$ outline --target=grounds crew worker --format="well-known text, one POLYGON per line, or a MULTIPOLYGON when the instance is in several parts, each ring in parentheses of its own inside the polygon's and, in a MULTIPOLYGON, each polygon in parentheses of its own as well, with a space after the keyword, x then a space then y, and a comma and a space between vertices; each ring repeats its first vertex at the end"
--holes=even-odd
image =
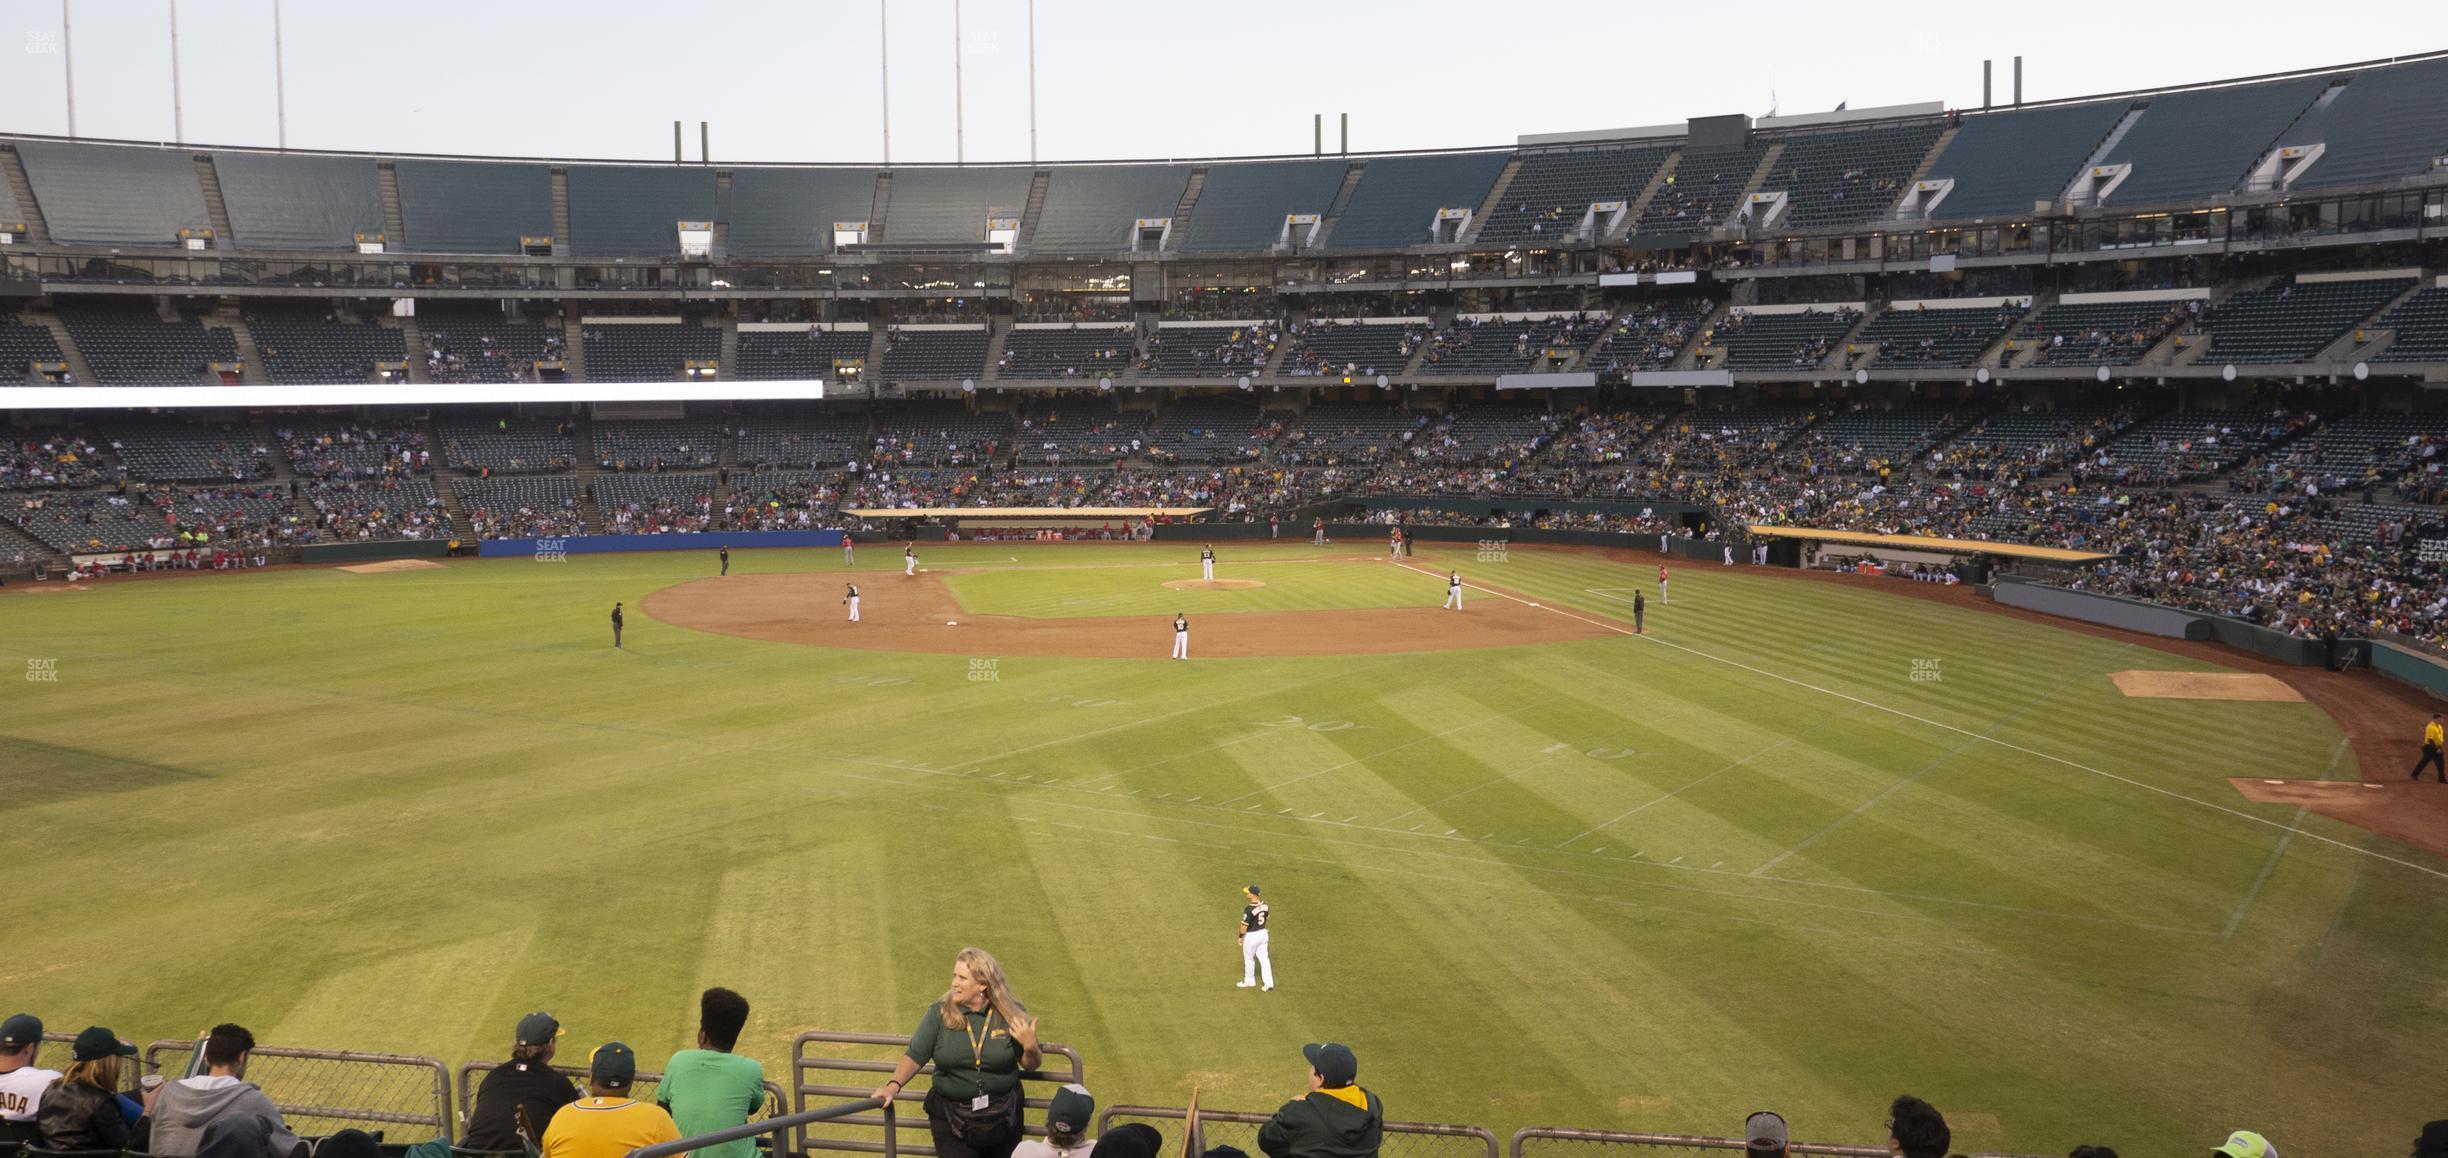
POLYGON ((2411 779, 2418 781, 2425 767, 2437 768, 2442 784, 2448 784, 2448 761, 2443 761, 2443 728, 2440 714, 2434 712, 2425 727, 2422 742, 2423 756, 2414 768, 2411 779))
POLYGON ((1384 1115, 1380 1099, 1356 1084, 1357 1060, 1346 1045, 1331 1043, 1304 1045, 1303 1053, 1310 1063, 1309 1094, 1286 1104, 1258 1131, 1258 1146, 1268 1158, 1374 1158, 1381 1144, 1384 1115))

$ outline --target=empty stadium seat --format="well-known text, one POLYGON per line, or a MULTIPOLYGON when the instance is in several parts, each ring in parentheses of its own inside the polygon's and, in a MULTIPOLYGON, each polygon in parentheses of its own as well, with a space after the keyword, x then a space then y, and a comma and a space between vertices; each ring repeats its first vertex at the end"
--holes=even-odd
POLYGON ((1029 245, 1030 252, 1053 254, 1117 254, 1133 249, 1135 220, 1174 217, 1190 175, 1190 167, 1178 165, 1109 166, 1064 166, 1053 169, 1029 245))
POLYGON ((2295 363, 2308 360, 2412 285, 2409 279, 2362 279, 2343 281, 2282 284, 2234 295, 2210 308, 2203 325, 2211 340, 2205 361, 2233 364, 2295 363))
POLYGON ((1264 251, 1278 243, 1288 215, 1326 215, 1344 178, 1349 163, 1339 160, 1295 160, 1210 165, 1186 230, 1177 222, 1177 248, 1184 253, 1264 251))
POLYGON ((923 329, 896 327, 887 333, 882 372, 887 381, 976 379, 982 375, 991 337, 985 328, 923 329))
POLYGON ((582 323, 587 373, 590 380, 610 382, 666 382, 683 378, 691 361, 713 364, 720 358, 721 330, 692 322, 614 322, 590 318, 582 323))
POLYGON ((163 321, 149 303, 61 304, 60 318, 102 385, 171 385, 203 382, 212 364, 236 364, 239 359, 234 335, 226 328, 205 326, 193 318, 181 315, 175 321, 163 321))
POLYGON ((837 363, 846 361, 864 363, 870 353, 871 337, 868 330, 815 330, 797 327, 785 329, 752 329, 743 327, 738 336, 738 357, 737 378, 744 381, 797 380, 834 381, 837 363))
POLYGON ((1104 325, 1052 326, 1023 324, 1006 333, 1003 358, 996 373, 1000 379, 1094 379, 1121 375, 1130 368, 1137 337, 1133 327, 1104 325))
MULTIPOLYGON (((1594 202, 1632 202, 1672 151, 1667 145, 1596 148, 1525 153, 1501 200, 1480 227, 1475 241, 1490 245, 1565 243, 1577 238, 1581 221, 1594 202)), ((1601 220, 1593 228, 1604 228, 1601 220)))
POLYGON ((1375 158, 1367 162, 1358 183, 1324 244, 1330 250, 1344 252, 1360 249, 1390 249, 1423 244, 1433 240, 1438 210, 1450 208, 1478 210, 1507 160, 1499 152, 1423 156, 1375 158))
POLYGON ((347 317, 325 307, 274 302, 250 302, 244 318, 266 373, 275 383, 359 383, 372 380, 379 366, 405 363, 406 355, 401 330, 347 317))

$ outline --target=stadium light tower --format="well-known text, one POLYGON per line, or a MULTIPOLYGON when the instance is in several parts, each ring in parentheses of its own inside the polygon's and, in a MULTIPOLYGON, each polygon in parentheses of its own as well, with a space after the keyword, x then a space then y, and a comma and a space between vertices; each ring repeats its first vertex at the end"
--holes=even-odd
POLYGON ((170 60, 173 97, 174 123, 174 143, 184 145, 183 116, 183 97, 180 61, 178 13, 177 0, 168 0, 170 60))
POLYGON ((953 15, 955 82, 956 142, 956 165, 965 163, 965 136, 964 93, 961 24, 962 7, 961 0, 953 0, 953 15))
POLYGON ((1028 0, 1027 9, 1028 84, 1029 88, 1028 112, 1029 120, 1030 160, 1033 166, 1037 161, 1038 155, 1036 105, 1037 99, 1035 41, 1034 0, 1028 0))
POLYGON ((73 76, 73 42, 71 12, 71 0, 61 0, 62 18, 62 41, 68 137, 72 139, 76 138, 75 98, 73 76))
POLYGON ((281 149, 286 150, 285 74, 282 27, 282 0, 273 0, 273 35, 274 43, 277 145, 281 149))
POLYGON ((891 165, 890 142, 889 86, 888 9, 887 0, 879 0, 879 48, 882 103, 881 114, 883 164, 887 167, 891 165))

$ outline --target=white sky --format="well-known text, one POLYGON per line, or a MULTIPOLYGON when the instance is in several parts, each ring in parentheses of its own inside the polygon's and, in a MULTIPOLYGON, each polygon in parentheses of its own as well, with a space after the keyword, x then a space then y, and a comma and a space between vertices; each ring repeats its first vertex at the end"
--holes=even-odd
MULTIPOLYGON (((2048 99, 2356 61, 2448 47, 2448 3, 2382 0, 2337 17, 2265 0, 2155 11, 2124 30, 2110 10, 1951 3, 1895 8, 1805 0, 1688 4, 1422 0, 1037 0, 1038 157, 1045 160, 1307 153, 1313 112, 1327 114, 1327 149, 1336 148, 1337 113, 1350 112, 1355 151, 1510 144, 1518 134, 1656 124, 1721 113, 1807 112, 1934 100, 1977 107, 1982 58, 1996 58, 2001 102, 2015 53, 2026 56, 2026 98, 2048 99)), ((409 0, 285 0, 286 86, 291 147, 639 159, 669 158, 671 121, 684 120, 688 159, 697 158, 697 122, 710 120, 716 161, 875 162, 882 159, 877 0, 409 0)), ((276 142, 270 0, 183 0, 178 4, 187 142, 270 146, 276 142)), ((79 136, 172 140, 168 0, 72 0, 79 136)), ((1028 160, 1027 0, 962 0, 968 161, 1028 160)), ((889 0, 893 161, 954 160, 952 0, 889 0)), ((0 131, 66 133, 60 0, 0 0, 0 131)))

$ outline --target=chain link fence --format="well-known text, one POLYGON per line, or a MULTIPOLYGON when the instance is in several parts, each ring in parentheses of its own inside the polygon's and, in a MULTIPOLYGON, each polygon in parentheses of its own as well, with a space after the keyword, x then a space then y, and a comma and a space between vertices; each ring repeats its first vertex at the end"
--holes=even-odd
MULTIPOLYGON (((1656 1158, 1703 1155, 1746 1150, 1744 1139, 1690 1135, 1580 1130, 1555 1127, 1528 1127, 1517 1132, 1511 1139, 1509 1158, 1656 1158)), ((1794 1141, 1787 1146, 1790 1154, 1846 1156, 1850 1158, 1890 1158, 1887 1147, 1794 1141)), ((1968 1158, 2045 1158, 2035 1156, 1981 1152, 1968 1158)))
MULTIPOLYGON (((456 1072, 456 1132, 463 1137, 475 1108, 476 1094, 485 1076, 509 1063, 504 1061, 475 1061, 462 1064, 456 1072)), ((640 1071, 635 1075, 629 1096, 639 1101, 653 1103, 662 1075, 659 1071, 640 1071)), ((764 1103, 752 1120, 774 1117, 783 1113, 787 1101, 784 1089, 777 1083, 769 1080, 763 1083, 767 1095, 764 1103)), ((570 1079, 583 1095, 587 1087, 589 1070, 586 1066, 554 1065, 552 1069, 570 1079)))
MULTIPOLYGON (((250 1053, 246 1080, 264 1090, 293 1132, 312 1138, 351 1128, 385 1133, 387 1141, 419 1141, 453 1137, 449 1070, 441 1060, 420 1056, 259 1046, 250 1053)), ((174 1081, 190 1072, 199 1041, 171 1039, 153 1042, 143 1053, 147 1065, 174 1081)))
MULTIPOLYGON (((818 1031, 807 1031, 793 1039, 791 1107, 795 1113, 809 1111, 820 1103, 865 1098, 888 1080, 908 1045, 909 1035, 818 1031)), ((791 1149, 802 1154, 825 1151, 934 1157, 935 1151, 921 1104, 934 1074, 932 1064, 919 1070, 892 1101, 889 1111, 857 1113, 795 1131, 791 1149)), ((1044 1137, 1043 1118, 1053 1092, 1062 1085, 1082 1082, 1084 1072, 1078 1051, 1063 1044, 1041 1043, 1041 1069, 1021 1072, 1024 1132, 1027 1137, 1044 1137)))
MULTIPOLYGON (((1489 1130, 1476 1126, 1387 1121, 1384 1126, 1379 1158, 1500 1158, 1500 1140, 1489 1130)), ((1193 1149, 1200 1154, 1215 1146, 1232 1146, 1255 1158, 1262 1153, 1257 1143, 1258 1131, 1273 1115, 1201 1108, 1198 1113, 1197 1139, 1193 1140, 1193 1149)), ((1097 1135, 1102 1136, 1116 1125, 1137 1122, 1152 1125, 1178 1142, 1188 1113, 1186 1108, 1114 1106, 1099 1114, 1097 1135)))

